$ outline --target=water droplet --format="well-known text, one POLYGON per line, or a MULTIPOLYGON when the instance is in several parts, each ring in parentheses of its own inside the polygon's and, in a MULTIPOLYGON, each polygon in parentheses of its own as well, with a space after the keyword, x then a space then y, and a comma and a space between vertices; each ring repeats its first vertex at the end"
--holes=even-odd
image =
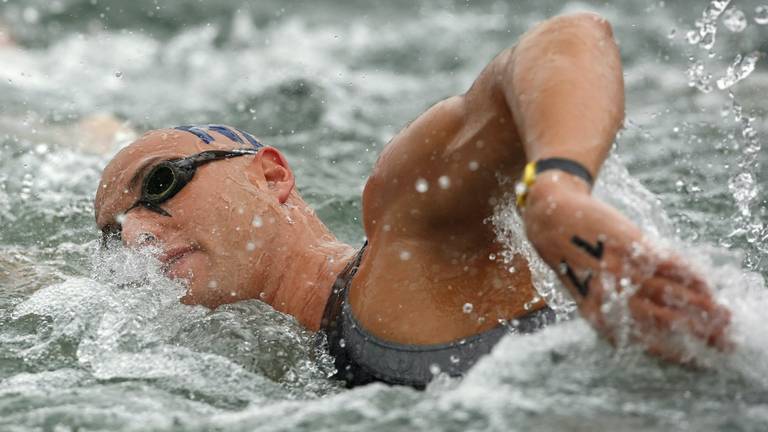
POLYGON ((115 218, 116 222, 121 225, 123 224, 126 218, 126 215, 123 213, 119 213, 115 218))
POLYGON ((429 185, 426 179, 420 178, 415 182, 415 187, 416 191, 420 193, 424 193, 428 191, 429 187, 429 185))
POLYGON ((440 366, 438 364, 434 363, 432 364, 430 364, 429 368, 430 372, 432 375, 436 375, 440 374, 441 370, 440 366))
POLYGON ((763 5, 756 7, 755 12, 754 21, 759 25, 764 25, 768 24, 768 6, 763 5))
POLYGON ((410 259, 412 256, 412 255, 409 251, 405 250, 402 250, 399 255, 399 257, 402 261, 406 261, 410 259))
POLYGON ((208 284, 208 288, 214 289, 218 287, 218 282, 215 280, 210 280, 208 284))
POLYGON ((263 300, 266 298, 266 293, 262 291, 262 292, 259 293, 259 298, 263 300))
POLYGON ((449 177, 444 175, 438 178, 438 184, 441 189, 448 189, 450 186, 451 182, 449 177))
POLYGON ((246 250, 249 251, 254 251, 256 248, 256 246, 254 242, 249 241, 246 245, 246 250))
POLYGON ((667 37, 670 39, 674 39, 677 34, 677 29, 674 28, 670 30, 667 37))
POLYGON ((342 338, 340 338, 338 342, 339 347, 344 348, 346 345, 346 343, 344 339, 342 338))
POLYGON ((479 164, 478 162, 473 160, 468 163, 468 167, 470 171, 475 171, 479 168, 479 164))
POLYGON ((120 71, 116 71, 114 74, 115 77, 117 78, 121 78, 123 75, 124 74, 120 71))
POLYGON ((473 304, 471 303, 465 303, 463 306, 462 311, 463 309, 463 313, 468 314, 472 313, 473 309, 473 304))
POLYGON ((489 256, 489 260, 494 261, 496 258, 496 254, 494 253, 490 253, 489 256))
POLYGON ((254 216, 251 223, 253 227, 259 228, 263 226, 263 221, 261 217, 257 215, 258 216, 254 216))
POLYGON ((460 361, 460 357, 456 355, 451 355, 450 358, 451 363, 456 364, 458 364, 460 361))
POLYGON ((740 10, 735 8, 731 8, 726 11, 723 15, 723 23, 727 29, 731 31, 736 33, 741 32, 747 27, 747 20, 745 14, 740 10))

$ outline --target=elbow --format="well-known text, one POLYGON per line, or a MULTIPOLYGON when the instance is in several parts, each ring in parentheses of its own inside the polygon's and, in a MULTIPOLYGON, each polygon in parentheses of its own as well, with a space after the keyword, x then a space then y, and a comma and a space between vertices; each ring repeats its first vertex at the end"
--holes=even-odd
POLYGON ((603 40, 608 39, 613 40, 613 30, 611 25, 607 19, 597 13, 589 12, 580 12, 564 15, 552 18, 541 24, 551 30, 559 31, 566 30, 577 31, 585 36, 596 37, 603 40))

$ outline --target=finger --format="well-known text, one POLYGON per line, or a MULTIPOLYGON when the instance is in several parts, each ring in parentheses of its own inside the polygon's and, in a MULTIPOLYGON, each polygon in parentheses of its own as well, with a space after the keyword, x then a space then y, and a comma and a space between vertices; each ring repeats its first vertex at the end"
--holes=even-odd
POLYGON ((646 296, 659 306, 677 309, 680 313, 688 315, 692 323, 701 334, 710 333, 708 344, 724 350, 731 344, 725 333, 730 321, 730 310, 716 303, 710 295, 698 293, 680 285, 655 278, 647 281, 641 288, 640 294, 646 296))
POLYGON ((716 319, 705 319, 703 314, 692 314, 682 311, 658 305, 648 299, 635 296, 629 300, 630 310, 640 332, 639 336, 656 337, 655 333, 660 332, 663 338, 665 332, 669 335, 673 333, 682 331, 693 336, 718 349, 725 348, 727 340, 723 335, 728 322, 720 316, 716 319))
POLYGON ((708 285, 701 276, 694 272, 678 257, 672 257, 657 264, 655 274, 656 276, 674 281, 680 284, 691 288, 700 293, 710 293, 708 285))
POLYGON ((658 305, 663 306, 668 306, 680 309, 697 309, 705 313, 710 313, 715 312, 718 306, 712 299, 710 295, 696 291, 672 281, 656 277, 648 280, 644 281, 638 292, 639 294, 648 298, 658 305))

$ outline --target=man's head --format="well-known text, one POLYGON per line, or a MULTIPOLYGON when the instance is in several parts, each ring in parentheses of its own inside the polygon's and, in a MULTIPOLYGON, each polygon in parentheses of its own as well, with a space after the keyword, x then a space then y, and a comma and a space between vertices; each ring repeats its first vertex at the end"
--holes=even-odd
POLYGON ((206 126, 156 130, 149 132, 118 153, 104 170, 96 195, 95 208, 97 226, 105 232, 119 234, 124 244, 133 248, 148 246, 157 248, 164 270, 169 277, 188 280, 190 288, 184 301, 213 307, 241 299, 259 297, 262 285, 269 284, 270 270, 276 266, 273 251, 286 250, 294 238, 291 215, 292 209, 306 206, 295 191, 293 174, 281 153, 272 147, 262 146, 249 134, 225 126, 206 126), (183 177, 181 183, 171 186, 174 175, 183 177))

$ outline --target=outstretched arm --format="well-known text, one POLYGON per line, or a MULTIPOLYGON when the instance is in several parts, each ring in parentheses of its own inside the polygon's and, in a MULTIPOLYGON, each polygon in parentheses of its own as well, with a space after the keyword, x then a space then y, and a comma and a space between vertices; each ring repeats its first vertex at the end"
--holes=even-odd
MULTIPOLYGON (((527 235, 541 256, 558 274, 575 298, 583 315, 609 340, 616 340, 617 323, 607 319, 601 307, 612 293, 636 290, 628 299, 628 308, 633 320, 629 337, 642 342, 649 351, 670 360, 688 361, 688 356, 679 340, 679 335, 688 335, 722 349, 728 344, 724 332, 729 316, 728 311, 714 303, 705 283, 678 258, 658 251, 644 239, 640 230, 616 210, 593 198, 585 181, 564 171, 543 171, 530 189, 523 214, 527 235)), ((552 20, 523 37, 507 67, 512 79, 511 85, 505 87, 505 94, 520 133, 528 162, 553 157, 567 158, 582 164, 594 177, 605 158, 623 119, 624 91, 619 53, 607 21, 595 15, 584 14, 552 20)))
MULTIPOLYGON (((516 46, 502 52, 486 66, 467 93, 437 103, 399 133, 384 150, 366 186, 363 201, 365 231, 373 247, 389 248, 394 257, 401 241, 435 242, 441 250, 450 250, 460 256, 487 253, 496 249, 494 231, 485 221, 491 216, 498 197, 507 191, 498 177, 518 178, 526 162, 556 157, 574 160, 596 176, 624 119, 624 91, 620 58, 609 24, 598 15, 584 13, 548 19, 525 34, 516 46)), ((607 322, 600 308, 613 285, 623 290, 639 287, 629 302, 634 321, 635 338, 643 341, 650 351, 669 359, 685 360, 673 340, 680 332, 691 334, 714 346, 724 348, 728 312, 714 303, 705 284, 679 259, 656 252, 644 239, 640 229, 615 210, 593 198, 585 181, 564 172, 551 170, 541 173, 529 192, 523 216, 528 237, 543 259, 557 272, 578 303, 583 314, 606 338, 615 339, 615 326, 607 322)))

